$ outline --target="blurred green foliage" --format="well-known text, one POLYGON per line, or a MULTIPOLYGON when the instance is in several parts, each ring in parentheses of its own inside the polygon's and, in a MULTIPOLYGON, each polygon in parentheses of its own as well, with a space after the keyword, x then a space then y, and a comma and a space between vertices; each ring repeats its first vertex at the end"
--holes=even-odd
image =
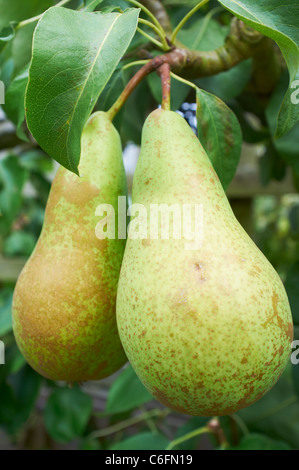
MULTIPOLYGON (((23 74, 30 59, 33 29, 32 25, 18 32, 13 40, 0 50, 0 78, 9 88, 5 112, 17 127, 18 136, 27 140, 23 146, 0 154, 0 339, 5 343, 5 365, 0 365, 0 449, 1 445, 1 432, 5 434, 11 445, 20 448, 57 448, 96 449, 166 449, 172 441, 173 449, 190 450, 203 448, 258 449, 299 449, 299 366, 290 363, 282 377, 272 390, 256 404, 229 417, 220 417, 213 431, 199 436, 197 432, 211 423, 211 418, 187 417, 166 409, 155 401, 144 388, 130 365, 111 378, 105 409, 99 410, 96 405, 96 392, 84 385, 71 388, 66 383, 57 383, 44 379, 28 366, 18 349, 12 333, 11 306, 15 279, 5 271, 8 260, 24 260, 31 254, 41 230, 45 207, 55 167, 52 160, 28 139, 23 123, 24 111, 22 102, 27 79, 23 74)), ((297 127, 281 140, 274 139, 276 114, 285 92, 287 73, 283 74, 272 96, 260 101, 253 93, 249 83, 252 61, 248 60, 231 70, 210 78, 198 80, 198 85, 222 98, 236 113, 242 128, 244 141, 262 145, 263 154, 260 160, 260 178, 263 185, 282 180, 288 170, 293 175, 298 187, 299 164, 297 127)), ((252 235, 259 247, 277 270, 285 284, 291 305, 295 326, 295 340, 299 338, 299 194, 288 194, 282 197, 262 196, 254 198, 254 229, 252 235)), ((131 141, 140 143, 141 128, 148 110, 160 100, 157 78, 153 75, 136 89, 116 121, 124 143, 131 141)), ((224 41, 231 15, 220 8, 211 17, 205 36, 202 32, 204 21, 200 13, 192 18, 186 29, 180 33, 180 39, 196 48, 210 50, 224 41)), ((55 3, 55 1, 31 2, 0 0, 0 29, 12 20, 21 20, 37 14, 55 3)), ((128 77, 117 68, 96 108, 108 110, 128 77)), ((197 1, 168 0, 165 4, 171 7, 171 21, 175 25, 197 1)), ((182 84, 176 87, 174 107, 179 107, 184 100, 194 98, 182 84)), ((144 38, 135 36, 130 51, 144 43, 144 38)), ((104 0, 103 6, 120 5, 120 1, 115 2, 104 0)), ((82 2, 74 1, 67 6, 77 8, 82 2)), ((220 4, 211 1, 210 11, 220 4)), ((102 390, 100 381, 94 389, 102 390)), ((129 5, 125 2, 121 2, 124 9, 129 5)))

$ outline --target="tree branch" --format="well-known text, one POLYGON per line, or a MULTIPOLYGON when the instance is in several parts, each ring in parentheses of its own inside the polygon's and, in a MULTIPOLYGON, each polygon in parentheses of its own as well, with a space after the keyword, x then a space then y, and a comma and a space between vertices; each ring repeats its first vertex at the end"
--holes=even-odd
POLYGON ((227 70, 233 67, 242 61, 256 55, 263 48, 265 43, 268 39, 258 32, 250 29, 250 33, 246 27, 245 29, 244 23, 236 18, 232 19, 230 32, 223 46, 220 47, 213 51, 188 51, 187 61, 183 66, 183 70, 172 70, 176 73, 181 72, 185 77, 192 78, 196 78, 213 75, 227 70))
POLYGON ((163 28, 166 34, 166 35, 170 37, 172 32, 172 27, 169 16, 164 6, 160 0, 140 0, 140 4, 141 3, 153 13, 163 28))
MULTIPOLYGON (((111 121, 136 87, 146 76, 166 63, 169 64, 171 71, 181 76, 188 78, 198 78, 213 75, 227 70, 233 67, 242 61, 251 57, 258 57, 270 40, 258 32, 244 26, 244 23, 236 18, 234 18, 231 24, 231 28, 224 45, 213 51, 203 51, 191 50, 183 48, 173 48, 170 52, 153 58, 137 72, 129 82, 120 96, 108 112, 111 121)), ((274 47, 273 41, 270 47, 274 47)))

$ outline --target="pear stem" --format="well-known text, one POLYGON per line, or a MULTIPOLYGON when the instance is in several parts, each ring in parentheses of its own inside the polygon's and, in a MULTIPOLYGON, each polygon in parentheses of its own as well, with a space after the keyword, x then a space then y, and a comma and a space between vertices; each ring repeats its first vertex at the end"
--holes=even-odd
POLYGON ((158 27, 149 21, 141 18, 139 18, 138 22, 145 25, 149 27, 160 37, 161 41, 161 45, 163 50, 166 51, 170 50, 170 46, 169 46, 165 37, 165 33, 160 31, 162 30, 158 28, 158 27))
POLYGON ((196 90, 198 87, 192 82, 183 78, 172 72, 170 72, 171 77, 178 81, 187 85, 191 87, 196 90))
POLYGON ((129 97, 133 91, 144 78, 150 73, 162 65, 167 60, 166 55, 162 55, 154 58, 150 60, 140 69, 136 73, 127 84, 123 91, 112 106, 107 112, 108 118, 112 121, 117 113, 122 107, 129 97))
POLYGON ((167 63, 162 64, 157 70, 158 73, 161 79, 162 89, 162 109, 166 110, 170 110, 170 100, 171 82, 170 69, 170 65, 167 63))
POLYGON ((147 39, 158 47, 163 50, 163 46, 164 47, 162 43, 151 36, 144 31, 139 27, 137 27, 137 31, 142 35, 147 38, 147 39))
POLYGON ((171 450, 175 447, 184 442, 198 436, 202 434, 211 433, 212 431, 207 427, 202 427, 186 434, 181 437, 170 442, 170 443, 166 448, 166 450, 171 450))

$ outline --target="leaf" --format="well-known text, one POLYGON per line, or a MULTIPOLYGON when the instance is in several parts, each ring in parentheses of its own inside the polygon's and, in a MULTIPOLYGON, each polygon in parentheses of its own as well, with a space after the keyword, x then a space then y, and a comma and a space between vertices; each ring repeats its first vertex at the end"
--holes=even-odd
POLYGON ((6 26, 8 26, 11 21, 18 22, 25 19, 33 17, 41 13, 46 9, 53 5, 54 2, 49 0, 33 0, 29 1, 19 0, 0 0, 0 29, 2 29, 6 26))
POLYGON ((168 439, 162 435, 158 433, 152 434, 154 433, 145 432, 126 439, 120 442, 109 447, 109 450, 165 450, 169 443, 168 439))
POLYGON ((5 99, 6 99, 6 103, 3 108, 8 118, 16 125, 17 129, 17 133, 18 137, 28 142, 28 138, 22 129, 22 127, 25 117, 25 103, 24 103, 26 87, 27 86, 29 69, 29 63, 22 71, 19 75, 16 76, 7 89, 5 99))
POLYGON ((272 179, 280 181, 285 177, 286 171, 286 165, 277 152, 275 148, 271 142, 266 148, 264 153, 259 159, 260 176, 262 185, 266 186, 272 179))
POLYGON ((129 44, 136 30, 138 17, 139 9, 129 9, 122 14, 118 13, 112 13, 104 14, 100 12, 91 13, 74 11, 63 8, 53 7, 44 13, 36 28, 33 43, 33 55, 29 73, 29 79, 25 101, 26 105, 26 118, 29 129, 40 145, 47 153, 61 164, 77 174, 80 155, 80 143, 82 130, 97 100, 129 44))
POLYGON ((0 52, 6 43, 10 41, 14 38, 15 34, 14 26, 11 23, 9 26, 5 26, 0 32, 0 52))
POLYGON ((125 0, 103 0, 101 4, 100 10, 103 11, 112 12, 112 11, 117 9, 119 12, 119 9, 123 10, 123 11, 127 9, 129 6, 129 2, 125 0))
POLYGON ((37 398, 42 380, 41 376, 35 372, 27 365, 15 374, 10 374, 7 383, 2 383, 0 387, 1 402, 0 411, 0 422, 10 434, 15 434, 29 417, 37 398))
POLYGON ((39 199, 43 206, 44 207, 46 206, 49 194, 51 188, 51 184, 50 181, 41 174, 37 172, 32 172, 30 176, 30 181, 33 187, 35 188, 38 195, 39 199))
POLYGON ((54 4, 54 0, 32 0, 24 2, 24 0, 12 0, 8 2, 7 0, 0 0, 0 30, 4 28, 9 28, 11 31, 11 36, 13 36, 10 41, 6 43, 5 50, 7 56, 11 58, 13 62, 13 71, 14 75, 18 74, 26 64, 30 61, 31 55, 31 46, 33 33, 36 23, 32 23, 15 30, 14 27, 18 22, 38 15, 54 4))
POLYGON ((299 402, 294 395, 293 381, 291 374, 291 361, 287 367, 283 375, 278 382, 266 395, 253 405, 242 410, 236 414, 245 422, 249 430, 265 434, 274 439, 281 440, 288 443, 294 448, 298 448, 299 444, 299 402))
POLYGON ((210 51, 214 50, 223 45, 226 37, 229 31, 229 26, 224 26, 220 25, 216 20, 211 19, 207 22, 205 17, 200 17, 195 21, 190 28, 186 29, 181 29, 178 34, 178 39, 188 48, 194 50, 206 51, 210 51))
POLYGON ((1 53, 0 56, 0 78, 4 85, 5 89, 9 86, 13 72, 14 66, 14 62, 12 58, 10 57, 6 59, 2 57, 3 61, 1 61, 1 53))
POLYGON ((154 399, 145 388, 135 373, 132 367, 128 366, 116 379, 112 385, 109 392, 106 407, 106 412, 108 413, 115 414, 130 410, 154 399))
POLYGON ((242 109, 241 105, 237 101, 233 101, 235 102, 230 103, 230 108, 232 109, 236 116, 242 129, 243 139, 245 142, 253 144, 266 141, 269 141, 269 132, 268 127, 262 126, 260 122, 257 118, 250 115, 242 109))
POLYGON ((288 269, 285 282, 285 287, 288 297, 293 317, 293 320, 296 325, 299 325, 299 292, 298 288, 299 282, 299 262, 296 262, 288 269))
POLYGON ((12 154, 0 160, 0 232, 6 233, 10 230, 10 226, 14 218, 17 214, 21 206, 22 200, 22 190, 28 175, 26 170, 20 167, 18 158, 12 154))
POLYGON ((196 90, 197 110, 198 134, 199 139, 204 147, 225 190, 226 190, 234 175, 240 159, 242 144, 242 132, 238 121, 235 115, 220 98, 197 88, 196 90))
POLYGON ((36 23, 32 23, 25 26, 16 31, 15 37, 11 44, 11 55, 14 65, 13 78, 17 76, 22 73, 25 68, 29 65, 31 61, 32 51, 32 44, 33 34, 35 29, 36 23))
POLYGON ((82 439, 79 444, 79 450, 102 450, 102 447, 98 439, 96 439, 89 437, 85 437, 87 438, 82 438, 82 439))
POLYGON ((121 125, 121 136, 124 142, 132 141, 138 145, 140 145, 141 140, 141 136, 143 124, 145 120, 151 105, 152 99, 147 80, 143 80, 139 86, 135 89, 126 103, 124 108, 123 117, 121 125))
POLYGON ((290 73, 289 88, 284 98, 278 117, 277 125, 275 134, 277 138, 281 137, 291 130, 294 125, 299 119, 299 107, 292 103, 290 96, 293 92, 291 85, 295 79, 299 79, 299 30, 298 25, 299 5, 297 0, 288 0, 287 2, 277 3, 277 0, 269 0, 261 2, 254 2, 251 0, 218 0, 222 5, 232 13, 256 30, 273 39, 279 46, 285 58, 290 73))
POLYGON ((291 166, 297 173, 299 170, 298 147, 298 142, 299 122, 287 134, 280 138, 275 138, 276 123, 281 101, 284 95, 288 85, 288 80, 287 73, 283 73, 269 102, 265 113, 267 121, 272 138, 272 142, 282 159, 291 166))
POLYGON ((20 165, 27 170, 37 172, 42 174, 52 172, 54 167, 52 159, 47 155, 39 149, 35 149, 33 150, 29 150, 21 154, 20 159, 20 165))
POLYGON ((3 336, 12 330, 12 321, 11 312, 13 292, 11 289, 6 288, 5 290, 5 288, 1 290, 0 295, 0 337, 3 336))
POLYGON ((25 358, 23 356, 19 350, 15 342, 14 344, 13 344, 6 348, 5 353, 5 363, 6 375, 18 373, 26 364, 25 358))
POLYGON ((229 101, 239 96, 243 91, 250 80, 252 65, 252 59, 244 60, 231 69, 210 77, 204 77, 193 81, 196 85, 217 96, 224 101, 229 101))
POLYGON ((297 397, 299 397, 299 364, 292 364, 292 376, 295 393, 296 393, 297 397))
POLYGON ((268 436, 256 433, 252 433, 242 438, 240 443, 238 446, 234 446, 229 448, 231 450, 291 450, 292 448, 285 442, 271 439, 268 436))
MULTIPOLYGON (((299 109, 298 102, 296 98, 296 90, 294 94, 294 84, 299 83, 299 67, 294 79, 295 80, 290 79, 290 85, 283 100, 278 116, 277 121, 277 127, 275 135, 276 139, 286 135, 293 129, 295 124, 299 122, 299 109)), ((297 131, 298 133, 298 126, 297 131)))
POLYGON ((36 242, 36 238, 30 233, 20 230, 18 230, 11 233, 5 240, 3 244, 3 254, 10 256, 16 256, 21 255, 26 256, 30 256, 35 246, 36 242))
POLYGON ((52 392, 47 402, 44 413, 45 426, 51 437, 58 442, 68 442, 77 437, 82 436, 92 412, 92 399, 76 386, 71 389, 66 387, 58 388, 52 392))
POLYGON ((121 68, 117 67, 103 91, 97 104, 97 109, 100 110, 107 111, 113 104, 119 95, 121 90, 123 89, 125 84, 123 78, 123 76, 121 68))
POLYGON ((103 0, 86 0, 84 1, 85 5, 81 10, 81 11, 92 12, 96 9, 97 6, 103 2, 103 0))

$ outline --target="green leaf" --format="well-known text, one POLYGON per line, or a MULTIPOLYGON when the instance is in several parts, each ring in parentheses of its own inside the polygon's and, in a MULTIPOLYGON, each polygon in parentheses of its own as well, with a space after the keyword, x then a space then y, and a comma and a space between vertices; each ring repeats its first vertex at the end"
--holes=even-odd
POLYGON ((29 73, 29 79, 25 101, 26 105, 26 118, 29 129, 40 145, 46 152, 61 164, 77 174, 80 157, 80 144, 82 130, 99 96, 131 41, 137 26, 139 9, 129 9, 122 14, 118 13, 104 14, 100 12, 91 13, 74 11, 63 8, 52 7, 41 18, 36 28, 33 43, 33 55, 29 73))
POLYGON ((230 447, 230 450, 291 450, 292 448, 285 442, 271 439, 268 436, 256 433, 252 433, 242 438, 239 445, 237 446, 230 447))
POLYGON ((164 436, 158 433, 154 434, 155 433, 144 432, 146 433, 141 433, 137 435, 126 439, 120 442, 109 447, 109 450, 165 450, 169 443, 169 440, 164 436))
POLYGON ((16 31, 15 37, 11 44, 11 55, 14 65, 13 74, 13 78, 21 74, 31 61, 32 51, 32 44, 33 34, 35 29, 36 23, 32 23, 25 26, 16 31))
POLYGON ((204 77, 193 81, 196 85, 217 96, 224 101, 229 101, 239 96, 243 91, 246 86, 250 81, 252 65, 252 59, 247 60, 243 61, 239 64, 231 69, 210 77, 204 77))
POLYGON ((11 233, 5 240, 3 244, 3 254, 10 256, 16 256, 21 255, 26 256, 30 256, 35 246, 36 242, 36 238, 30 233, 20 230, 11 233))
POLYGON ((286 163, 282 160, 280 156, 271 142, 266 148, 264 153, 259 159, 259 163, 261 183, 265 186, 273 179, 279 181, 280 181, 285 177, 286 171, 286 163))
POLYGON ((125 83, 123 78, 122 69, 118 66, 114 72, 111 77, 100 96, 97 105, 97 110, 101 110, 105 111, 109 110, 119 96, 121 91, 124 87, 125 83))
POLYGON ((18 373, 26 364, 25 358, 23 356, 19 350, 16 344, 17 343, 14 343, 8 347, 5 348, 5 363, 6 375, 18 373))
POLYGON ((272 438, 286 442, 295 448, 299 448, 299 402, 294 393, 293 382, 291 372, 291 363, 290 361, 284 373, 278 382, 266 395, 253 405, 242 410, 236 414, 245 422, 249 430, 267 435, 272 438))
POLYGON ((12 330, 12 319, 11 312, 13 292, 12 290, 7 288, 8 289, 2 289, 0 293, 0 337, 3 336, 12 330))
POLYGON ((41 13, 46 9, 53 5, 55 2, 48 0, 32 0, 28 1, 20 0, 0 0, 0 29, 1 29, 8 25, 12 21, 18 22, 25 19, 33 17, 41 13))
POLYGON ((124 143, 131 141, 140 146, 141 138, 142 128, 152 102, 152 99, 147 80, 143 80, 139 86, 135 89, 125 105, 122 122, 121 123, 121 136, 124 142, 124 143))
POLYGON ((0 30, 3 28, 10 28, 12 37, 10 41, 6 43, 5 50, 5 54, 12 59, 14 76, 20 72, 30 60, 31 56, 31 50, 32 38, 36 22, 23 26, 19 29, 12 31, 12 28, 20 21, 36 16, 40 14, 55 3, 53 0, 32 0, 24 2, 24 0, 12 0, 8 2, 7 0, 0 0, 0 30))
POLYGON ((79 450, 101 450, 102 448, 102 447, 98 439, 94 439, 89 437, 85 437, 87 438, 82 438, 82 439, 79 444, 79 450))
POLYGON ((41 174, 37 172, 32 172, 30 176, 30 181, 32 185, 35 189, 38 195, 39 199, 45 208, 48 198, 51 187, 51 185, 50 181, 41 174))
POLYGON ((26 170, 20 167, 18 158, 12 154, 0 160, 0 232, 6 233, 10 230, 10 226, 14 218, 17 214, 21 206, 22 200, 22 190, 28 175, 26 170))
POLYGON ((39 149, 30 150, 25 152, 21 154, 20 159, 20 165, 25 169, 43 174, 48 173, 53 171, 53 160, 46 154, 39 149))
POLYGON ((9 433, 14 434, 23 425, 30 415, 36 401, 39 391, 42 379, 40 375, 33 371, 30 367, 26 365, 15 374, 10 374, 7 383, 2 383, 0 387, 1 404, 0 409, 0 422, 9 433))
POLYGON ((25 103, 24 103, 26 87, 27 86, 29 69, 29 63, 21 72, 20 74, 16 76, 10 84, 6 92, 5 99, 6 103, 3 108, 8 118, 16 125, 17 129, 17 133, 18 137, 28 142, 28 139, 22 128, 24 122, 25 116, 25 103))
POLYGON ((65 387, 54 390, 50 396, 47 402, 44 413, 45 426, 51 437, 58 442, 68 442, 77 437, 82 436, 84 432, 92 411, 92 399, 76 386, 72 389, 65 387))
MULTIPOLYGON (((297 396, 298 398, 299 396, 299 364, 292 364, 292 374, 294 389, 297 396)), ((295 349, 297 349, 296 347, 295 349)))
POLYGON ((225 190, 226 190, 234 175, 240 159, 242 144, 242 132, 237 118, 228 106, 219 98, 211 94, 197 88, 196 90, 197 108, 198 136, 212 163, 225 190))
POLYGON ((135 373, 132 367, 128 366, 116 379, 112 385, 109 392, 106 407, 106 413, 115 414, 130 410, 154 399, 145 388, 135 373))
POLYGON ((224 26, 220 25, 217 21, 208 18, 208 22, 206 18, 200 17, 195 21, 190 28, 180 30, 178 34, 178 39, 188 48, 194 50, 206 51, 210 51, 216 49, 224 44, 225 39, 229 31, 229 26, 224 26))
POLYGON ((15 34, 14 26, 11 23, 10 25, 3 28, 0 32, 0 52, 6 43, 10 41, 14 38, 15 34))
POLYGON ((1 53, 0 56, 0 78, 3 83, 4 83, 5 89, 7 89, 10 83, 13 72, 14 66, 14 62, 13 60, 10 56, 6 59, 2 57, 3 61, 1 59, 1 53))
POLYGON ((92 12, 96 9, 97 6, 103 2, 103 0, 86 0, 84 1, 85 5, 82 9, 81 11, 92 12))
POLYGON ((291 87, 294 80, 299 79, 299 30, 298 25, 299 5, 297 0, 288 0, 287 2, 277 3, 277 0, 269 0, 261 2, 257 2, 250 0, 218 0, 222 5, 232 13, 256 30, 273 39, 279 46, 285 58, 290 73, 289 88, 284 98, 278 117, 276 132, 276 137, 281 137, 291 130, 294 125, 299 119, 299 106, 292 103, 291 96, 294 90, 291 87))
POLYGON ((298 287, 299 283, 299 262, 295 262, 288 270, 285 282, 285 289, 286 289, 293 317, 293 320, 296 325, 299 325, 299 291, 298 287))
POLYGON ((275 138, 276 123, 281 101, 284 95, 288 85, 288 78, 287 73, 283 73, 277 86, 269 102, 265 113, 267 121, 272 138, 272 142, 282 159, 288 164, 297 172, 299 171, 298 146, 298 142, 299 122, 287 134, 280 138, 275 138))
POLYGON ((247 112, 243 110, 240 104, 236 101, 230 103, 230 107, 233 111, 238 119, 239 123, 241 127, 243 136, 243 140, 248 143, 253 144, 266 141, 269 141, 269 132, 268 127, 262 126, 257 118, 253 118, 253 116, 248 114, 247 112))

